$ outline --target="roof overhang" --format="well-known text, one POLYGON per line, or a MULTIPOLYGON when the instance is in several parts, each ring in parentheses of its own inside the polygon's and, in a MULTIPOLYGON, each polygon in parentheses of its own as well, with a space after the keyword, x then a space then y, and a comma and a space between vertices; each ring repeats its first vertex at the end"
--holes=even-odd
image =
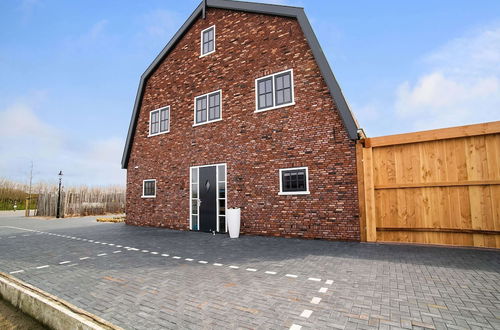
POLYGON ((128 163, 135 131, 137 124, 141 102, 145 86, 147 80, 163 60, 181 39, 182 37, 194 23, 199 16, 203 16, 205 11, 206 7, 232 10, 271 15, 296 18, 304 34, 322 75, 333 98, 350 139, 354 140, 358 139, 358 126, 327 60, 324 54, 304 11, 302 7, 297 7, 226 0, 203 0, 197 7, 168 43, 141 76, 129 128, 122 159, 122 168, 127 168, 128 163))

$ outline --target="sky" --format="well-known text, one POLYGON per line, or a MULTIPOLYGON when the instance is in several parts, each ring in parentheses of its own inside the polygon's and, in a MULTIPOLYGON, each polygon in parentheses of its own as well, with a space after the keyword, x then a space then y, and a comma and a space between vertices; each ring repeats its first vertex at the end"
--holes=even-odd
MULTIPOLYGON (((121 169, 120 163, 140 76, 200 2, 192 0, 111 0, 107 1, 95 0, 0 0, 0 177, 26 183, 33 160, 35 182, 56 182, 58 170, 63 170, 65 184, 70 185, 98 185, 125 184, 125 170, 121 169)), ((427 0, 411 1, 389 0, 326 0, 282 0, 266 2, 304 7, 333 71, 356 118, 369 137, 500 120, 500 0, 427 0)))

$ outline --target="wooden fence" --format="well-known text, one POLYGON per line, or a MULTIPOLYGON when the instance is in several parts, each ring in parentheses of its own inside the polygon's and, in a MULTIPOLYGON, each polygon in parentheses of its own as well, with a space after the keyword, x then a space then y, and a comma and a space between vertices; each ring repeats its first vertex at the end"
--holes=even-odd
MULTIPOLYGON (((61 192, 61 208, 60 212, 61 216, 76 216, 99 215, 110 213, 118 214, 119 213, 125 213, 125 192, 122 190, 104 190, 96 189, 80 188, 78 189, 72 189, 66 192, 61 192)), ((58 192, 39 193, 38 200, 37 216, 56 216, 57 208, 57 204, 58 192)))
POLYGON ((421 243, 500 248, 500 121, 482 124, 363 139, 357 146, 359 197, 360 201, 362 240, 372 242, 380 241, 421 243))

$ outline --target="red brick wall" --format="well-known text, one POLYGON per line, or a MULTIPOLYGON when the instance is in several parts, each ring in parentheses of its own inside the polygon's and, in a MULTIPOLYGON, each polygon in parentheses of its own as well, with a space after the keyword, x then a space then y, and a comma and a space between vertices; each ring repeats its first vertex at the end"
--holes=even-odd
POLYGON ((228 163, 228 207, 242 207, 242 233, 295 237, 359 240, 359 222, 356 175, 355 144, 349 138, 300 27, 295 19, 208 8, 206 20, 199 19, 184 36, 147 82, 127 170, 127 224, 157 226, 189 230, 189 166, 228 163), (295 105, 265 112, 255 113, 255 78, 287 69, 294 69, 295 105), (193 127, 194 97, 222 88, 222 121, 193 127), (279 196, 279 168, 308 166, 310 195, 279 196), (170 133, 148 138, 149 111, 167 105, 171 106, 171 120, 170 133), (216 24, 216 53, 200 58, 200 31, 216 24), (142 179, 157 179, 157 197, 153 199, 141 199, 142 179))

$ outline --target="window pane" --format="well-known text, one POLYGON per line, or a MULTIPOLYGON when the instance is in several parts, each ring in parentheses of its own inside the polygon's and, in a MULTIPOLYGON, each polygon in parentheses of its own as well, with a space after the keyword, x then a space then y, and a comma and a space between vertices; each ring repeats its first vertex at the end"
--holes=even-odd
POLYGON ((158 126, 159 121, 158 114, 159 116, 159 111, 155 111, 151 113, 150 131, 150 134, 154 134, 158 133, 158 126))
POLYGON ((219 198, 224 198, 226 197, 225 190, 225 183, 223 182, 219 182, 219 198))
POLYGON ((198 225, 197 220, 198 222, 198 217, 195 215, 193 215, 191 219, 192 219, 192 229, 194 230, 198 230, 198 225))
POLYGON ((209 115, 208 119, 211 120, 219 119, 220 117, 220 92, 215 92, 217 93, 210 94, 208 98, 209 100, 208 105, 209 103, 209 115))
POLYGON ((192 199, 192 214, 196 215, 197 213, 198 215, 198 200, 196 199, 192 199))
POLYGON ((219 230, 220 232, 224 232, 226 231, 225 222, 225 216, 219 216, 219 230))
POLYGON ((225 200, 221 200, 223 199, 219 200, 219 214, 221 215, 225 215, 225 200))
POLYGON ((143 186, 143 190, 144 196, 154 196, 155 194, 155 181, 144 181, 143 186))
POLYGON ((268 78, 265 83, 265 92, 267 93, 271 93, 272 91, 272 78, 268 78))
POLYGON ((290 72, 282 74, 275 76, 276 91, 276 105, 286 104, 292 102, 291 80, 291 76, 290 72))
POLYGON ((281 76, 277 76, 276 79, 276 87, 277 91, 278 89, 282 89, 283 87, 283 77, 281 76))
POLYGON ((225 177, 226 173, 225 172, 225 167, 227 166, 223 165, 219 165, 218 168, 218 180, 221 181, 225 181, 225 177))
POLYGON ((280 104, 281 104, 285 101, 284 100, 283 94, 284 94, 282 90, 278 90, 276 95, 277 97, 277 102, 275 103, 280 104))
POLYGON ((270 107, 273 106, 272 97, 272 93, 268 93, 267 95, 266 93, 266 103, 265 101, 266 107, 270 107))
POLYGON ((282 188, 284 192, 303 191, 307 191, 307 181, 306 183, 307 178, 305 169, 299 169, 297 170, 290 170, 282 171, 282 188))
POLYGON ((191 198, 197 199, 198 197, 198 185, 196 184, 192 184, 191 191, 191 198))

